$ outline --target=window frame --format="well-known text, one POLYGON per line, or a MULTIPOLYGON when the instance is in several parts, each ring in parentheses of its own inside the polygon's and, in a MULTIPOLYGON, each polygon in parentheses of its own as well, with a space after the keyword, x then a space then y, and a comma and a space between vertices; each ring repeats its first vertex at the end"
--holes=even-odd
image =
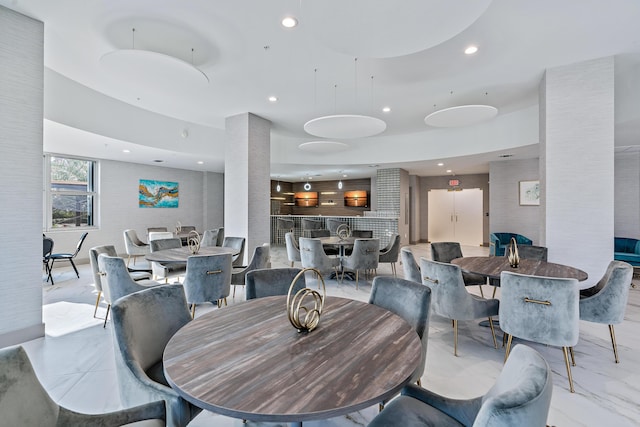
POLYGON ((45 153, 43 157, 44 161, 43 186, 43 228, 44 232, 73 231, 99 228, 98 218, 99 204, 99 193, 98 188, 100 163, 98 159, 90 158, 81 156, 49 153, 45 153), (52 190, 51 169, 51 158, 62 158, 90 162, 88 177, 88 187, 91 189, 87 191, 73 190, 68 190, 58 191, 52 190), (91 209, 87 208, 88 219, 92 224, 69 227, 54 227, 53 222, 53 195, 80 196, 86 196, 91 198, 91 209))

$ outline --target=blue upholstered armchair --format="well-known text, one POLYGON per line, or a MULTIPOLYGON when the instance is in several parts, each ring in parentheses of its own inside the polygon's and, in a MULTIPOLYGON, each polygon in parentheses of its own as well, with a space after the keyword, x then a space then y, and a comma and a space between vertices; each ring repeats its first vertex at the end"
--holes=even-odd
POLYGON ((614 240, 614 260, 627 262, 633 266, 640 266, 640 240, 631 238, 615 237, 614 240))
POLYGON ((506 248, 509 245, 511 238, 515 238, 518 245, 532 245, 532 240, 522 235, 514 233, 509 233, 500 232, 496 233, 490 233, 490 256, 504 256, 506 248))

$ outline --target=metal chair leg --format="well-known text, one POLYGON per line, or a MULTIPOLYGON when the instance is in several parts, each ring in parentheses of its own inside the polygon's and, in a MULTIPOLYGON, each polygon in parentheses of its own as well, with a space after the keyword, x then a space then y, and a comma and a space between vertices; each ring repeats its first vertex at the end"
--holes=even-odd
POLYGON ((617 345, 615 336, 614 327, 611 323, 609 327, 610 334, 614 353, 615 359, 615 363, 619 363, 619 359, 617 345))
POLYGON ((512 340, 513 336, 511 334, 507 334, 508 336, 505 352, 504 364, 505 363, 506 363, 510 353, 510 349, 512 344, 512 340))
POLYGON ((99 305, 99 303, 101 296, 102 292, 100 291, 99 290, 97 297, 95 307, 94 313, 93 317, 96 318, 97 309, 99 305))
POLYGON ((454 356, 458 356, 457 352, 458 336, 458 321, 454 319, 453 321, 454 337, 454 356))
POLYGON ((104 328, 106 328, 106 325, 108 318, 110 310, 111 304, 108 304, 104 322, 103 327, 104 328))
POLYGON ((497 343, 496 338, 495 331, 491 316, 488 317, 488 318, 493 340, 494 344, 494 348, 497 349, 497 343))
POLYGON ((575 392, 574 389, 573 381, 571 371, 571 369, 568 357, 568 348, 566 347, 562 347, 567 371, 570 389, 570 392, 573 393, 575 392))

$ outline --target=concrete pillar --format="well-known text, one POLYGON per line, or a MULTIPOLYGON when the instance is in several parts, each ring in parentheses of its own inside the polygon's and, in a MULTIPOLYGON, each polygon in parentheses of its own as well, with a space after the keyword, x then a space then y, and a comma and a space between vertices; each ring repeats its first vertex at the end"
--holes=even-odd
POLYGON ((612 56, 547 70, 540 86, 540 133, 541 149, 540 156, 542 244, 549 248, 549 260, 579 268, 590 274, 583 287, 600 279, 613 255, 614 219, 614 60, 612 56))
POLYGON ((270 242, 270 130, 271 122, 250 113, 244 113, 226 118, 225 126, 226 132, 225 156, 224 199, 224 218, 225 236, 237 236, 246 238, 245 249, 245 265, 252 255, 255 247, 270 242))

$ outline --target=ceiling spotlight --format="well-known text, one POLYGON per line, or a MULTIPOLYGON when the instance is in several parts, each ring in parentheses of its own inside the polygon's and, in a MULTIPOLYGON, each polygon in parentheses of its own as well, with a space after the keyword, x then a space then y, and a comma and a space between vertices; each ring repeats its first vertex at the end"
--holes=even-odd
POLYGON ((130 153, 130 150, 126 149, 121 150, 124 152, 122 153, 130 153))
POLYGON ((464 50, 464 54, 471 55, 477 52, 478 51, 478 47, 473 45, 469 46, 464 50))
POLYGON ((277 102, 278 98, 275 96, 269 96, 268 99, 268 101, 273 103, 277 102))
POLYGON ((440 167, 445 165, 443 164, 445 163, 438 163, 437 166, 441 166, 440 167))
POLYGON ((452 173, 452 170, 448 169, 447 171, 446 169, 446 173, 452 173))
POLYGON ((341 180, 340 180, 338 184, 338 189, 342 189, 343 188, 343 184, 341 180))
POLYGON ((201 165, 205 163, 202 161, 197 161, 197 164, 201 165))
POLYGON ((282 25, 286 28, 292 28, 296 26, 297 26, 298 22, 294 17, 286 16, 288 17, 283 18, 281 22, 282 25))
POLYGON ((390 112, 391 110, 391 108, 387 106, 386 106, 382 108, 382 111, 386 113, 390 112))

